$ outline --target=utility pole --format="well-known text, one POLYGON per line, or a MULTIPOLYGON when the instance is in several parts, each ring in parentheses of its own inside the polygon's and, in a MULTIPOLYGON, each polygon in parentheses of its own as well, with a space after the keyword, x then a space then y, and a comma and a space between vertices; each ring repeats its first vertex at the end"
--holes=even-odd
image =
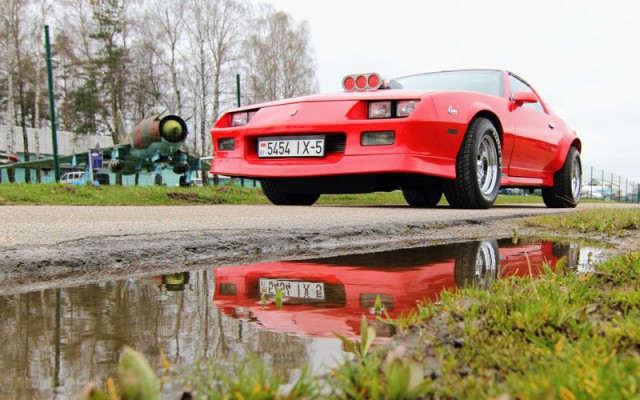
POLYGON ((49 93, 50 113, 51 129, 53 150, 54 162, 55 181, 57 184, 60 180, 60 169, 58 155, 57 135, 56 128, 56 123, 55 104, 53 84, 53 78, 51 56, 50 40, 49 31, 49 26, 45 24, 45 44, 47 67, 49 93))
POLYGON ((236 74, 236 90, 237 102, 237 106, 240 107, 241 105, 241 95, 240 78, 240 74, 236 74))
MULTIPOLYGON (((240 78, 240 74, 236 74, 236 88, 237 102, 237 106, 240 107, 241 105, 241 95, 240 78)), ((241 186, 244 187, 244 178, 240 178, 241 186)))

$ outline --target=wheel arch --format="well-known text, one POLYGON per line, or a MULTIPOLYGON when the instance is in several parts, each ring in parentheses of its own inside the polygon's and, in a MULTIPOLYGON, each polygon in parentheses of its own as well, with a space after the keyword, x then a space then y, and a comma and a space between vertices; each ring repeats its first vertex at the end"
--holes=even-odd
POLYGON ((561 169, 564 164, 567 157, 571 148, 574 146, 581 155, 582 149, 581 139, 574 137, 573 139, 563 140, 560 144, 558 151, 558 156, 552 166, 551 171, 554 173, 561 169))
POLYGON ((582 145, 580 139, 576 138, 572 141, 570 147, 576 147, 576 148, 580 154, 582 151, 582 145))
POLYGON ((497 131, 500 141, 500 145, 503 146, 504 144, 504 132, 502 124, 498 116, 493 112, 487 109, 477 111, 469 120, 469 122, 467 125, 467 129, 475 119, 480 118, 485 118, 491 121, 495 127, 497 131))

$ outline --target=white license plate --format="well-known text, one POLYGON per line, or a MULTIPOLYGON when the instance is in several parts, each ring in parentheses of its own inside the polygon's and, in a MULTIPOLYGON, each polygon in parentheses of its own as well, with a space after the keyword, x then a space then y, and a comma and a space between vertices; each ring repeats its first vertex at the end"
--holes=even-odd
POLYGON ((325 136, 319 135, 312 136, 282 137, 264 137, 258 139, 258 157, 263 158, 288 157, 323 157, 325 150, 325 136))
POLYGON ((276 279, 260 278, 259 282, 260 294, 269 295, 275 295, 277 289, 281 289, 283 297, 287 297, 303 299, 320 300, 325 300, 325 296, 324 283, 320 282, 311 282, 291 280, 276 279))

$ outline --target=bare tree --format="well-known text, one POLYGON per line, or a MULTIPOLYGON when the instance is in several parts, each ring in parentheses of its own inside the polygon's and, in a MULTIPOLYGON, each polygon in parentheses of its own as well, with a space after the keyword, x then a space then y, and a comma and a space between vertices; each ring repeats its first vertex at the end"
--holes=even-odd
MULTIPOLYGON (((193 72, 191 80, 192 92, 194 96, 194 109, 197 111, 194 119, 194 125, 200 128, 200 135, 201 137, 205 123, 208 119, 207 107, 209 95, 210 72, 211 68, 210 59, 206 46, 208 23, 208 17, 207 13, 210 8, 203 2, 194 2, 191 7, 189 17, 192 22, 189 26, 189 51, 192 57, 190 59, 190 66, 193 72)), ((194 139, 194 149, 197 153, 197 135, 194 139)))
MULTIPOLYGON (((23 34, 22 29, 22 24, 24 17, 24 9, 26 5, 26 1, 22 0, 7 0, 2 6, 2 13, 6 22, 2 34, 2 41, 6 47, 6 61, 5 69, 7 76, 7 99, 6 122, 8 126, 7 137, 8 150, 10 153, 17 151, 15 138, 16 108, 15 109, 16 84, 17 82, 18 95, 18 99, 20 107, 20 123, 22 128, 23 140, 23 153, 26 161, 29 161, 29 139, 27 134, 26 125, 24 101, 24 77, 22 67, 23 60, 22 55, 21 42, 23 34)), ((30 182, 30 172, 26 169, 25 174, 26 182, 30 182)), ((14 181, 15 177, 11 173, 9 176, 10 181, 14 181)))
POLYGON ((125 0, 92 0, 93 17, 97 24, 97 29, 89 36, 99 42, 99 52, 93 60, 102 72, 104 86, 109 94, 109 110, 111 125, 108 120, 104 121, 111 132, 114 143, 119 143, 119 134, 121 130, 119 126, 118 110, 122 109, 123 101, 124 80, 126 76, 124 72, 126 53, 124 36, 125 28, 125 0))
POLYGON ((216 0, 193 6, 191 18, 195 22, 190 32, 192 46, 195 50, 195 68, 197 80, 196 86, 199 120, 198 128, 199 149, 196 145, 196 153, 202 155, 209 154, 211 150, 209 129, 213 121, 218 117, 222 104, 230 98, 233 91, 233 78, 234 74, 231 68, 237 60, 247 12, 246 7, 236 0, 216 0))
MULTIPOLYGON (((35 40, 35 51, 34 60, 35 64, 34 89, 35 93, 33 103, 33 119, 32 126, 36 129, 35 140, 35 149, 36 159, 40 158, 41 150, 40 143, 40 139, 42 124, 42 118, 40 110, 41 104, 43 86, 42 85, 42 77, 43 65, 45 60, 44 37, 44 32, 45 20, 50 8, 46 0, 38 0, 38 13, 33 28, 32 35, 35 40)), ((39 184, 41 180, 41 169, 36 169, 36 180, 39 184)))
POLYGON ((308 94, 315 91, 317 86, 315 78, 315 65, 311 53, 308 27, 305 22, 296 24, 288 14, 275 11, 270 7, 263 7, 261 16, 256 18, 253 30, 245 41, 244 48, 245 69, 248 80, 249 87, 245 94, 249 102, 260 102, 308 94))
POLYGON ((209 35, 207 43, 209 47, 209 51, 212 57, 213 65, 212 71, 213 83, 212 116, 216 120, 220 112, 221 102, 224 101, 223 97, 225 90, 229 91, 229 87, 233 87, 233 79, 222 79, 225 75, 232 78, 233 74, 229 71, 228 67, 234 63, 239 57, 238 53, 241 42, 242 34, 246 28, 246 22, 247 8, 240 3, 234 0, 220 0, 222 1, 208 3, 211 8, 210 14, 213 18, 210 20, 211 26, 208 30, 209 35))
POLYGON ((162 92, 166 94, 160 98, 166 108, 181 115, 183 111, 183 91, 184 80, 182 77, 186 72, 184 68, 185 58, 189 56, 184 50, 185 34, 185 15, 188 9, 186 0, 162 0, 157 2, 156 6, 145 8, 141 16, 140 33, 147 57, 154 56, 163 68, 158 72, 169 76, 170 90, 162 92))

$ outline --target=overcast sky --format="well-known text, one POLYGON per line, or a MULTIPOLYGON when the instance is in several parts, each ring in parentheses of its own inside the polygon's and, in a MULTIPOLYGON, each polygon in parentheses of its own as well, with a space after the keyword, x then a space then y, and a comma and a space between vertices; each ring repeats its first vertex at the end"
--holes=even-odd
POLYGON ((551 0, 519 1, 494 0, 432 1, 404 0, 390 1, 368 0, 270 0, 274 7, 309 23, 321 92, 341 91, 341 77, 350 73, 377 72, 388 78, 422 72, 463 68, 495 68, 513 71, 529 82, 557 114, 576 130, 583 143, 582 157, 586 175, 592 165, 640 182, 640 1, 573 1, 551 0))

